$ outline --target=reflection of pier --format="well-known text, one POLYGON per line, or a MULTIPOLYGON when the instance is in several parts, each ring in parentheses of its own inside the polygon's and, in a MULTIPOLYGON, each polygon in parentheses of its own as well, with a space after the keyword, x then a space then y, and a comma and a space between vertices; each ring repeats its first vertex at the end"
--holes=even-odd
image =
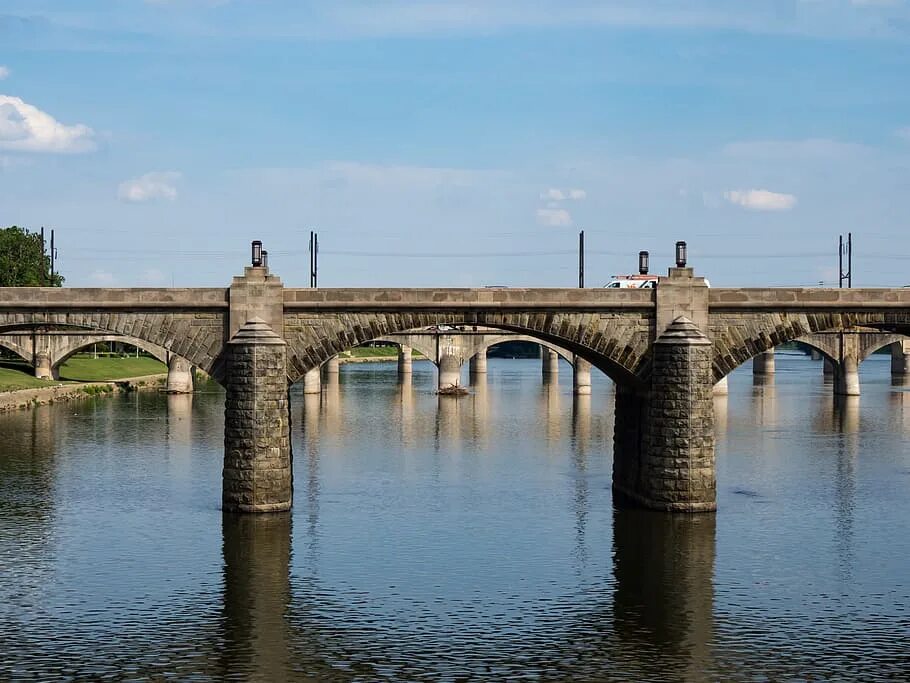
POLYGON ((614 626, 622 647, 638 650, 638 660, 655 669, 642 671, 642 678, 657 680, 673 670, 673 678, 685 681, 702 681, 710 667, 711 659, 710 647, 713 635, 713 580, 715 553, 715 516, 667 516, 640 510, 621 510, 614 513, 614 572, 616 583, 614 602, 614 626))
MULTIPOLYGON (((715 516, 668 516, 640 510, 621 510, 613 514, 613 582, 590 587, 584 606, 571 604, 579 597, 566 596, 569 605, 554 604, 557 630, 529 625, 522 635, 532 645, 521 647, 522 661, 492 662, 499 671, 517 674, 530 668, 539 671, 544 679, 595 680, 605 671, 621 672, 629 680, 664 680, 699 681, 716 668, 710 649, 714 632, 714 606, 715 516)), ((323 582, 316 568, 292 579, 292 522, 287 512, 266 516, 223 515, 224 588, 223 593, 223 646, 218 651, 220 676, 241 676, 246 680, 288 680, 296 671, 317 680, 363 680, 385 676, 418 678, 439 673, 432 665, 432 654, 410 644, 401 648, 380 633, 383 625, 363 622, 364 613, 323 582)), ((482 671, 474 659, 464 662, 469 671, 482 671)), ((584 527, 584 511, 578 521, 584 527)))

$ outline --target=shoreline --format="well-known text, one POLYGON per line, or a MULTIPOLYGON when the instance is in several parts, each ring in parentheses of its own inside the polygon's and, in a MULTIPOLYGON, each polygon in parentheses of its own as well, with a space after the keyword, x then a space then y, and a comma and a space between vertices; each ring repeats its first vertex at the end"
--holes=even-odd
MULTIPOLYGON (((339 356, 339 364, 356 363, 389 362, 397 362, 398 360, 397 356, 379 356, 357 357, 345 357, 339 356)), ((425 361, 429 360, 426 356, 412 357, 413 362, 425 361)))
MULTIPOLYGON (((160 373, 150 375, 110 380, 89 381, 13 390, 0 392, 0 413, 31 408, 37 406, 97 396, 104 396, 138 390, 159 389, 166 383, 167 373, 160 373)), ((375 356, 371 357, 339 357, 339 364, 358 363, 398 362, 397 356, 375 356)), ((411 358, 416 362, 430 360, 423 356, 411 358)))
POLYGON ((0 393, 0 413, 54 403, 60 401, 66 401, 97 396, 103 396, 143 389, 158 389, 166 383, 167 373, 111 380, 84 382, 15 390, 0 393))

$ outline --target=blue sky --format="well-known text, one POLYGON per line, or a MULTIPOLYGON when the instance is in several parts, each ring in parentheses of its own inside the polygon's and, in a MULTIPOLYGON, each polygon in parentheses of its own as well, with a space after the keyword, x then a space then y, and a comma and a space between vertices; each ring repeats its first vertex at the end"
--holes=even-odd
POLYGON ((586 230, 588 285, 634 270, 638 249, 650 249, 654 271, 667 268, 676 239, 690 242, 690 263, 717 286, 836 284, 837 236, 854 232, 856 286, 910 285, 910 4, 904 0, 600 0, 317 2, 218 0, 4 0, 0 7, 0 224, 56 228, 61 269, 72 286, 222 286, 243 269, 252 238, 264 240, 272 268, 290 287, 307 285, 307 237, 312 228, 320 235, 321 286, 574 286, 578 229, 586 230))

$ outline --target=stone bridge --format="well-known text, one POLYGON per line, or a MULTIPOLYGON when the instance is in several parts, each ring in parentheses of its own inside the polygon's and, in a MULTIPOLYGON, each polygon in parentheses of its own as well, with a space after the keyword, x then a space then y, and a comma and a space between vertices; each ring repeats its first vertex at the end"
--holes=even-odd
MULTIPOLYGON (((116 334, 147 342, 198 366, 226 387, 223 506, 226 511, 270 511, 290 508, 292 485, 287 386, 349 348, 371 341, 433 326, 477 326, 529 337, 600 369, 617 383, 613 487, 618 498, 656 509, 689 512, 716 509, 712 387, 742 363, 785 342, 820 334, 837 334, 843 340, 859 328, 886 335, 910 334, 910 289, 711 289, 689 268, 671 268, 654 289, 290 289, 264 267, 250 267, 227 288, 191 289, 92 289, 0 288, 0 334, 40 328, 80 330, 87 335, 116 334)), ((817 346, 838 364, 859 363, 862 351, 844 340, 838 353, 818 339, 817 346)))

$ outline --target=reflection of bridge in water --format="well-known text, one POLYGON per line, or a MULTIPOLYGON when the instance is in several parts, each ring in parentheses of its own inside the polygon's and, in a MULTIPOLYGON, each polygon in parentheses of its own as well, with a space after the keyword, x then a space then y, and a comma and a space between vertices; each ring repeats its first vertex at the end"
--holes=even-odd
MULTIPOLYGON (((711 289, 684 264, 660 278, 656 289, 290 289, 263 266, 250 267, 227 288, 191 289, 86 289, 0 288, 0 335, 64 329, 90 336, 121 335, 161 349, 207 372, 226 387, 223 505, 227 511, 278 511, 290 508, 292 489, 287 388, 345 350, 370 341, 398 336, 403 348, 424 343, 407 331, 444 326, 502 330, 504 334, 530 337, 547 348, 545 371, 552 372, 555 354, 562 354, 574 363, 577 390, 584 391, 584 363, 600 369, 616 383, 613 487, 617 497, 661 511, 714 511, 716 503, 712 388, 739 365, 786 342, 800 340, 817 348, 832 364, 837 392, 850 395, 859 391, 857 367, 867 353, 910 332, 910 289, 711 289)), ((464 362, 474 358, 475 374, 483 374, 482 348, 452 335, 438 335, 434 353, 442 384, 453 380, 464 362)), ((907 346, 893 348, 895 368, 907 374, 907 346)), ((769 371, 767 356, 754 366, 769 371)), ((39 350, 34 346, 32 361, 39 365, 39 350)))

